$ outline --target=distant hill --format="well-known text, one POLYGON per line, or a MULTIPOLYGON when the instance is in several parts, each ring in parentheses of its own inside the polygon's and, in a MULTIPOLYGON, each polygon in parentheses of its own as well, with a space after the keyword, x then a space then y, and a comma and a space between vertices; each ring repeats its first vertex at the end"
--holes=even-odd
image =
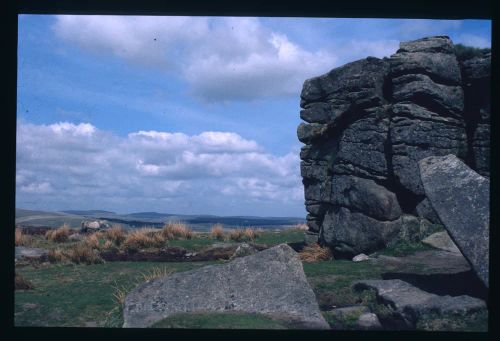
POLYGON ((25 226, 41 226, 58 227, 65 223, 75 228, 80 226, 82 220, 87 219, 103 219, 113 223, 119 224, 126 228, 148 227, 161 227, 164 223, 171 222, 182 222, 188 224, 192 228, 196 230, 206 230, 216 223, 220 223, 229 228, 233 227, 256 227, 277 229, 292 225, 305 223, 305 219, 296 217, 268 217, 246 216, 228 216, 202 215, 182 215, 152 212, 139 212, 127 214, 118 214, 114 212, 102 210, 67 210, 59 212, 54 212, 38 211, 22 209, 16 209, 16 223, 25 226))

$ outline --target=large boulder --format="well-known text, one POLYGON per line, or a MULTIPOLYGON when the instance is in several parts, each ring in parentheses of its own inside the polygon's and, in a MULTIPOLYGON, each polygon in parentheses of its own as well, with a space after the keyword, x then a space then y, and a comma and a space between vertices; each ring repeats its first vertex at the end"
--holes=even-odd
POLYGON ((321 314, 313 292, 307 281, 298 254, 286 244, 282 244, 246 257, 242 257, 223 265, 210 265, 199 269, 175 274, 143 283, 127 295, 124 306, 124 327, 147 327, 162 319, 177 313, 194 312, 220 312, 229 311, 266 314, 291 321, 304 328, 325 329, 329 327, 321 314))
POLYGON ((448 155, 443 157, 428 157, 419 162, 421 179, 427 196, 449 234, 462 253, 470 263, 476 273, 486 286, 488 286, 489 248, 489 190, 490 184, 489 179, 482 176, 475 172, 459 159, 453 155, 448 155))

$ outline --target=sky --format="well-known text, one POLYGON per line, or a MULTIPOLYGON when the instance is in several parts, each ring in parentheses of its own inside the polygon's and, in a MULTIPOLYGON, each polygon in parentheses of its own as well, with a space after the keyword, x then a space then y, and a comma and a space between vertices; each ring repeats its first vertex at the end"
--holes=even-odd
POLYGON ((491 20, 460 20, 210 17, 19 15, 18 39, 16 207, 43 210, 98 209, 123 213, 154 211, 163 213, 305 217, 304 196, 300 173, 299 151, 302 145, 297 139, 296 129, 300 122, 300 93, 304 80, 327 72, 346 63, 371 56, 382 58, 395 53, 400 42, 435 35, 447 35, 456 43, 483 48, 491 45, 491 20))

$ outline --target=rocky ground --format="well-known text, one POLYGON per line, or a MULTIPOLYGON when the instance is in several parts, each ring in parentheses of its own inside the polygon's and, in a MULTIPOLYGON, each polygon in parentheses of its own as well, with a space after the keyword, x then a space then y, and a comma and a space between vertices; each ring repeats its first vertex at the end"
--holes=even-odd
POLYGON ((488 314, 486 305, 487 291, 471 270, 470 266, 460 252, 445 251, 447 238, 430 238, 435 247, 422 243, 402 244, 362 257, 357 257, 362 261, 336 260, 301 261, 300 252, 304 247, 304 231, 283 231, 266 237, 270 244, 257 243, 227 242, 212 240, 201 247, 193 241, 176 241, 177 245, 184 243, 186 253, 208 254, 207 250, 223 250, 227 256, 209 260, 158 260, 118 261, 113 260, 91 265, 45 261, 46 252, 19 247, 16 272, 33 285, 32 290, 17 290, 15 296, 15 326, 42 326, 121 327, 127 324, 127 313, 135 303, 142 302, 144 308, 149 296, 154 304, 148 314, 156 315, 152 320, 142 315, 143 327, 289 329, 328 328, 338 330, 408 330, 486 331, 488 314), (279 245, 277 254, 273 254, 273 245, 279 245), (169 314, 160 313, 167 307, 169 314), (445 240, 437 243, 432 239, 445 240))

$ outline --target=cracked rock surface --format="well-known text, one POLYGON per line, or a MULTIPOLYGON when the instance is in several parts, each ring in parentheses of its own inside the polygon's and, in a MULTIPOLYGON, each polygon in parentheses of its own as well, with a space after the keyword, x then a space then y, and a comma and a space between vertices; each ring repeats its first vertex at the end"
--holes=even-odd
POLYGON ((490 88, 491 54, 466 60, 458 60, 452 40, 445 36, 437 36, 401 43, 398 51, 388 58, 381 59, 370 57, 338 67, 323 75, 306 80, 302 88, 300 117, 305 121, 297 129, 299 140, 305 144, 301 150, 300 157, 309 232, 317 234, 320 243, 331 247, 336 257, 351 258, 360 253, 370 253, 403 239, 420 240, 428 236, 424 233, 410 234, 400 232, 411 230, 407 225, 417 218, 420 225, 443 224, 426 195, 419 172, 418 162, 426 157, 452 155, 456 156, 482 175, 489 176, 490 88))

